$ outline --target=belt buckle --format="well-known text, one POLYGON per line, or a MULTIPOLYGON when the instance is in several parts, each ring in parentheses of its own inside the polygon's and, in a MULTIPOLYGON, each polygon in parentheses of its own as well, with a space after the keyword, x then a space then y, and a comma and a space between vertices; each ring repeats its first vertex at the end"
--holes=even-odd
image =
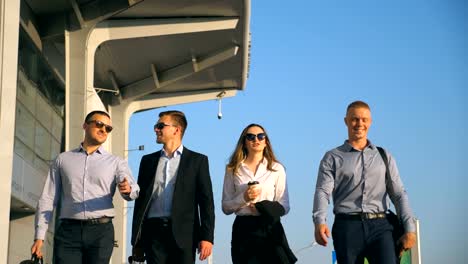
POLYGON ((169 218, 163 217, 162 219, 163 225, 162 223, 163 227, 168 227, 169 225, 169 221, 170 223, 169 218))
POLYGON ((362 216, 363 219, 372 220, 377 219, 384 218, 384 214, 383 216, 382 213, 364 213, 362 214, 363 218, 362 216))
POLYGON ((166 228, 167 227, 169 226, 170 220, 168 217, 162 217, 160 218, 161 224, 161 226, 166 228))

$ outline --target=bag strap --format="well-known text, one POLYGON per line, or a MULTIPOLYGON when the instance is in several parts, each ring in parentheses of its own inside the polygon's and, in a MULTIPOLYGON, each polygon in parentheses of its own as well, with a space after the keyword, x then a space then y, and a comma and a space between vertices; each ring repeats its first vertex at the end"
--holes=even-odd
POLYGON ((37 254, 32 254, 31 259, 32 263, 37 264, 43 264, 43 259, 42 257, 40 258, 35 255, 37 254))
POLYGON ((388 192, 392 191, 393 193, 391 182, 391 177, 389 172, 388 159, 386 154, 383 148, 381 147, 377 147, 378 150, 384 162, 386 168, 385 177, 386 187, 388 192))
MULTIPOLYGON (((384 162, 386 168, 385 177, 386 188, 389 195, 393 203, 392 195, 393 197, 394 192, 390 174, 389 170, 388 159, 386 154, 383 148, 381 147, 377 147, 378 150, 384 162)), ((390 211, 392 210, 387 210, 390 211)))

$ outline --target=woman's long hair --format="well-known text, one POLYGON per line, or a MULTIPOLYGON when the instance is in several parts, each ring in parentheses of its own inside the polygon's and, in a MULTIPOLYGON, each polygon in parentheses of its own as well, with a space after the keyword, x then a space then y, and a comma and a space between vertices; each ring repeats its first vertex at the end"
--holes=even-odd
POLYGON ((267 133, 265 129, 261 125, 253 123, 244 128, 239 138, 235 149, 231 155, 227 167, 227 169, 231 171, 233 175, 237 175, 240 164, 248 155, 247 149, 245 145, 246 139, 246 135, 249 128, 253 127, 257 127, 261 128, 266 135, 265 140, 266 146, 263 151, 263 156, 267 159, 268 163, 267 166, 267 170, 276 171, 272 167, 274 162, 279 163, 279 162, 276 158, 274 153, 267 133))

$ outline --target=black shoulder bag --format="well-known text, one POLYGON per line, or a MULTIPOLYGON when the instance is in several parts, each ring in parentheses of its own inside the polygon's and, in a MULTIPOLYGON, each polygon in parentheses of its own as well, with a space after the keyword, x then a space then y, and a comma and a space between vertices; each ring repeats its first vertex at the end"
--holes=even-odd
MULTIPOLYGON (((395 251, 397 258, 399 257, 400 245, 397 243, 400 237, 404 234, 404 230, 403 225, 399 218, 398 217, 393 211, 389 210, 388 209, 387 218, 389 222, 393 227, 393 231, 392 233, 395 247, 395 251)), ((378 150, 385 164, 386 168, 385 178, 387 193, 394 193, 393 189, 393 185, 391 183, 391 177, 390 175, 387 156, 385 152, 382 147, 377 147, 378 150)), ((400 261, 397 262, 400 263, 400 261)))
POLYGON ((30 260, 25 260, 20 262, 20 264, 43 264, 43 257, 39 258, 34 254, 32 255, 30 260))

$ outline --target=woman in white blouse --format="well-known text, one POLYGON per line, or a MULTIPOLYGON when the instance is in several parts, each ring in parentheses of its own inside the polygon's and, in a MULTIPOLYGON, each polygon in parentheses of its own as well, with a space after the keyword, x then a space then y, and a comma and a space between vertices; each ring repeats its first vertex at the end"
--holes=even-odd
POLYGON ((293 263, 297 260, 289 248, 280 219, 284 215, 289 212, 289 203, 285 170, 276 158, 273 152, 270 141, 264 128, 257 124, 250 124, 242 131, 234 151, 231 156, 227 166, 224 181, 222 201, 222 210, 227 215, 235 213, 236 217, 233 226, 231 248, 232 264, 257 263, 274 264, 293 263))

